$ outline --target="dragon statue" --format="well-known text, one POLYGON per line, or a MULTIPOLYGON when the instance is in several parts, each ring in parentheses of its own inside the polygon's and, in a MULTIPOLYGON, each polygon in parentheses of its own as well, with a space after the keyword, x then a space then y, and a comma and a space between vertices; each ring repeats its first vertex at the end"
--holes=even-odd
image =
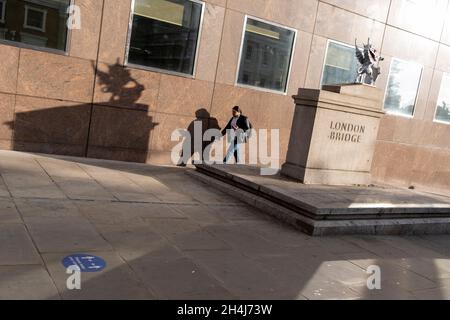
POLYGON ((358 60, 361 65, 358 70, 358 74, 356 79, 356 83, 362 83, 370 85, 374 85, 378 77, 381 74, 380 69, 379 62, 385 59, 377 54, 377 52, 370 42, 370 37, 367 44, 363 44, 364 49, 360 50, 357 45, 357 41, 355 38, 355 44, 356 56, 358 60))

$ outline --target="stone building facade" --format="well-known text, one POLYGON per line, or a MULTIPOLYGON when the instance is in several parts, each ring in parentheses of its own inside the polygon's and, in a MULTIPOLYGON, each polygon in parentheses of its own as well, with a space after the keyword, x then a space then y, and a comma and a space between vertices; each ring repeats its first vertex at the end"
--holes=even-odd
MULTIPOLYGON (((446 192, 450 189, 450 123, 446 121, 447 106, 440 104, 439 113, 445 120, 436 119, 437 109, 445 89, 442 85, 450 67, 450 8, 448 0, 211 0, 195 1, 203 6, 192 74, 181 74, 130 64, 128 60, 133 12, 142 0, 72 0, 81 10, 81 29, 68 30, 65 50, 44 48, 11 41, 4 37, 0 41, 0 148, 7 149, 153 163, 169 163, 171 149, 177 143, 170 141, 171 133, 178 128, 188 128, 194 119, 200 118, 207 124, 216 123, 221 127, 225 126, 232 106, 239 105, 250 118, 255 128, 280 128, 281 158, 286 155, 294 109, 293 96, 300 87, 321 88, 325 64, 329 61, 330 43, 351 49, 356 38, 360 44, 369 38, 385 59, 381 64, 382 70, 377 86, 385 92, 405 87, 405 97, 415 96, 412 103, 399 114, 389 112, 382 119, 372 167, 374 181, 446 192), (245 25, 248 18, 295 32, 285 78, 287 85, 281 90, 265 90, 261 79, 259 87, 244 85, 237 80, 243 49, 245 25), (403 77, 389 79, 395 71, 394 61, 404 61, 420 67, 416 94, 407 90, 415 83, 398 83, 403 77)), ((8 3, 19 0, 1 0, 0 5, 8 20, 8 3)), ((402 96, 389 94, 388 100, 400 104, 402 96)), ((41 5, 47 1, 30 0, 30 5, 41 5)), ((271 30, 271 37, 277 39, 276 31, 271 30)), ((0 15, 0 39, 2 25, 0 15)), ((184 2, 170 0, 175 4, 184 2)))

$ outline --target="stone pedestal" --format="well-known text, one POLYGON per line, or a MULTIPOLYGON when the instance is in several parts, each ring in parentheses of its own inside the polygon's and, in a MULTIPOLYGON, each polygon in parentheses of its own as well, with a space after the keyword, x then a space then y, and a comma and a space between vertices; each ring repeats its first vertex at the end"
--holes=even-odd
POLYGON ((350 84, 352 85, 324 86, 322 90, 306 89, 299 89, 298 95, 294 97, 296 105, 286 162, 282 168, 282 174, 297 179, 306 184, 349 185, 365 185, 370 184, 370 172, 380 119, 384 113, 382 109, 383 92, 375 87, 362 84, 350 84))

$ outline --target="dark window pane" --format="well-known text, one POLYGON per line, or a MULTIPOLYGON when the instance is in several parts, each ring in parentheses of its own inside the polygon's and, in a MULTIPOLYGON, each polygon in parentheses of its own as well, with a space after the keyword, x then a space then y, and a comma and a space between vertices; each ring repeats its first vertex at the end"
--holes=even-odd
POLYGON ((17 42, 35 46, 61 50, 65 50, 67 37, 67 17, 68 19, 67 9, 70 4, 70 0, 35 0, 31 1, 17 0, 7 0, 4 7, 0 1, 0 8, 3 8, 4 12, 0 17, 4 16, 4 23, 0 23, 0 40, 5 40, 17 42))
POLYGON ((3 22, 4 20, 4 11, 5 13, 4 7, 6 3, 4 1, 0 1, 0 22, 3 22))
POLYGON ((252 48, 253 50, 252 44, 248 44, 246 54, 246 59, 251 59, 252 55, 252 48))
POLYGON ((43 11, 39 11, 32 8, 28 8, 27 13, 26 22, 26 26, 34 27, 35 28, 44 29, 44 13, 43 11))
POLYGON ((355 49, 351 47, 333 42, 329 42, 327 51, 327 55, 323 72, 322 81, 322 85, 346 84, 355 82, 357 75, 357 71, 360 66, 355 53, 355 49))
POLYGON ((202 9, 202 5, 198 3, 187 0, 136 0, 135 4, 130 44, 128 59, 130 63, 192 75, 193 74, 200 24, 202 9))
POLYGON ((294 31, 251 19, 249 18, 247 21, 243 47, 245 59, 241 59, 239 72, 238 83, 284 92, 286 89, 290 63, 295 36, 294 31))

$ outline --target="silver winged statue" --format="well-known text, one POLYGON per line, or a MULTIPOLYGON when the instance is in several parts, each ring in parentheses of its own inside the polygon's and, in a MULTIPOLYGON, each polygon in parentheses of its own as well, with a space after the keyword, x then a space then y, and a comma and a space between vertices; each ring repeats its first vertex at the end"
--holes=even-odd
POLYGON ((381 73, 381 69, 378 62, 385 60, 377 54, 377 52, 370 42, 370 37, 367 44, 363 44, 364 49, 360 50, 357 45, 357 41, 355 38, 355 44, 356 56, 358 60, 361 65, 358 70, 358 74, 356 79, 356 83, 362 83, 370 85, 375 85, 376 81, 378 77, 381 73))

